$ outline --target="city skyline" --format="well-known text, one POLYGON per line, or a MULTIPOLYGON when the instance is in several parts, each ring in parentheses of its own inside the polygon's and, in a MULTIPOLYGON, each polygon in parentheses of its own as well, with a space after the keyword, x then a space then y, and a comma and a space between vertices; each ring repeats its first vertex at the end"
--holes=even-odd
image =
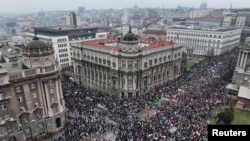
POLYGON ((94 9, 110 9, 108 8, 117 9, 130 8, 136 5, 141 8, 146 8, 144 7, 153 8, 157 8, 155 7, 164 8, 175 8, 179 5, 183 6, 184 7, 188 7, 199 8, 200 4, 204 2, 206 2, 208 6, 208 8, 230 8, 231 4, 233 8, 245 8, 245 7, 247 0, 227 0, 226 4, 225 5, 225 1, 211 0, 176 0, 174 1, 162 0, 118 0, 120 1, 114 0, 108 0, 104 3, 99 4, 101 0, 93 0, 89 1, 83 0, 74 0, 74 2, 66 0, 52 0, 54 1, 46 0, 41 1, 27 0, 18 1, 14 0, 9 0, 7 1, 2 1, 0 7, 0 14, 11 13, 28 13, 39 12, 42 8, 44 11, 67 10, 76 10, 78 7, 83 6, 87 9, 89 10, 94 9))

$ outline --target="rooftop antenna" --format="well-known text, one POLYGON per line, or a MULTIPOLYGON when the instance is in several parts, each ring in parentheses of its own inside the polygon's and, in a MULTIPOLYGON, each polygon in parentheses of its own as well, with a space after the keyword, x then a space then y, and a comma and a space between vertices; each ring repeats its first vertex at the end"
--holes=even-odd
POLYGON ((37 31, 35 27, 34 29, 34 35, 36 38, 37 35, 37 31))
POLYGON ((39 40, 39 38, 37 36, 37 30, 38 29, 34 28, 34 36, 33 40, 39 40))
POLYGON ((129 26, 129 30, 128 33, 132 33, 130 24, 129 26))

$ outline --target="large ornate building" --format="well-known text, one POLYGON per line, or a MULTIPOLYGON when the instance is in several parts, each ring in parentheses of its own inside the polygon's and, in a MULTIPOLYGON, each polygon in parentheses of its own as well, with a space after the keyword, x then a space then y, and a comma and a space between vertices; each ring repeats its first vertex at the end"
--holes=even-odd
POLYGON ((79 43, 72 44, 72 58, 76 81, 81 85, 108 94, 114 95, 123 98, 131 97, 140 95, 168 81, 176 78, 180 73, 182 51, 182 47, 180 44, 176 44, 171 41, 161 40, 151 40, 147 38, 137 38, 137 36, 131 32, 131 27, 129 31, 122 39, 118 38, 111 38, 86 41, 79 43))
POLYGON ((65 120, 65 107, 62 92, 58 62, 55 60, 53 48, 51 44, 40 41, 36 36, 35 38, 26 45, 23 49, 22 57, 4 64, 1 64, 0 69, 0 140, 13 141, 33 140, 34 137, 43 135, 47 133, 54 132, 54 133, 61 129, 65 120))
POLYGON ((231 87, 228 88, 234 90, 238 93, 236 107, 241 109, 245 109, 249 110, 250 108, 250 37, 247 38, 246 39, 245 44, 240 47, 239 53, 238 60, 234 74, 233 79, 233 84, 229 85, 232 86, 234 86, 234 89, 231 87))

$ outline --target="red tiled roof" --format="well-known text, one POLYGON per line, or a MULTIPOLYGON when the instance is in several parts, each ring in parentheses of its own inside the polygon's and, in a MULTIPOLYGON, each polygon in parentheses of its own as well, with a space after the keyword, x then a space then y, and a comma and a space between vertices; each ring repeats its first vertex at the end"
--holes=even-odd
POLYGON ((141 51, 148 50, 161 47, 168 46, 172 45, 174 43, 169 41, 163 40, 150 40, 147 38, 140 38, 139 40, 142 42, 151 44, 149 46, 140 48, 141 51))
POLYGON ((99 48, 110 50, 114 50, 118 51, 122 49, 121 48, 110 46, 108 46, 100 43, 108 43, 115 42, 118 40, 115 38, 106 38, 104 39, 100 39, 85 41, 81 42, 82 45, 87 45, 99 48))
MULTIPOLYGON (((115 38, 110 38, 100 39, 85 41, 81 42, 82 45, 86 45, 99 48, 110 50, 113 50, 118 51, 122 49, 118 47, 116 47, 105 45, 105 43, 112 43, 117 42, 117 38, 113 37, 115 38)), ((149 46, 140 48, 141 51, 148 50, 155 48, 166 46, 172 45, 174 43, 169 41, 163 40, 158 40, 146 38, 138 38, 139 42, 144 43, 150 44, 149 46)))

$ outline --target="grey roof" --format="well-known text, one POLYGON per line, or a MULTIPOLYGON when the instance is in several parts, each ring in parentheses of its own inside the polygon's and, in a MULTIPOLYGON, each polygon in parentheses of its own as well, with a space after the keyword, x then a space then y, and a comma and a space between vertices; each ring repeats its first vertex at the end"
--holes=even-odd
POLYGON ((26 69, 26 67, 24 66, 21 58, 19 58, 15 61, 13 61, 5 63, 2 65, 6 67, 6 69, 9 73, 22 70, 26 69))
POLYGON ((39 40, 39 38, 35 37, 34 39, 27 44, 26 48, 31 49, 48 48, 47 47, 49 46, 43 41, 39 40))

